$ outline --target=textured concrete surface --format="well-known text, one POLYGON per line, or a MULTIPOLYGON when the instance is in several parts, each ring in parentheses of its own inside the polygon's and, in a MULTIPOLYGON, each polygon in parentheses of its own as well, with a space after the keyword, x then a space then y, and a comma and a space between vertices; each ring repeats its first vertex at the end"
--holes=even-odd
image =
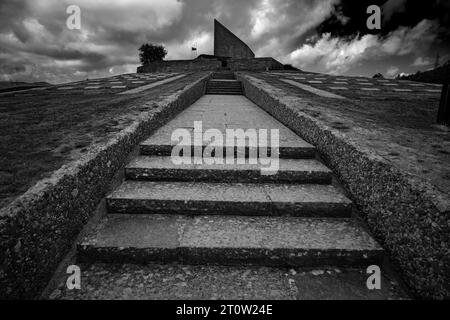
POLYGON ((330 216, 334 217, 349 216, 351 212, 351 202, 333 186, 329 185, 287 184, 221 183, 200 182, 132 181, 125 181, 122 185, 111 193, 107 198, 107 204, 110 212, 119 213, 171 213, 200 214, 204 213, 227 214, 268 215, 323 216, 330 216))
POLYGON ((408 299, 408 295, 402 290, 399 284, 388 275, 382 274, 381 290, 368 290, 366 284, 367 276, 364 268, 351 270, 327 269, 308 270, 295 268, 278 268, 243 266, 239 267, 229 266, 204 266, 169 264, 151 264, 146 266, 126 264, 84 264, 80 266, 82 273, 82 283, 81 290, 67 290, 65 283, 65 277, 57 289, 52 292, 49 298, 56 300, 75 299, 88 300, 111 299, 167 299, 186 300, 191 299, 220 300, 224 299, 253 300, 316 300, 320 299, 335 300, 387 300, 408 299))
POLYGON ((210 76, 206 73, 196 81, 177 92, 173 92, 160 101, 157 110, 150 102, 141 106, 141 112, 135 121, 107 142, 91 149, 86 155, 54 172, 50 178, 40 181, 10 205, 0 211, 1 262, 0 277, 0 298, 32 298, 38 296, 50 279, 58 264, 72 245, 77 235, 94 211, 98 203, 106 192, 111 180, 135 146, 152 132, 179 112, 190 105, 203 94, 205 81, 210 76))
MULTIPOLYGON (((245 130, 252 129, 279 129, 280 157, 301 158, 314 156, 315 149, 311 144, 307 143, 286 127, 243 96, 235 96, 207 95, 202 97, 193 105, 189 109, 184 111, 167 124, 159 129, 147 140, 141 146, 141 153, 148 155, 170 155, 173 147, 178 141, 172 142, 171 137, 172 133, 178 128, 183 128, 193 132, 194 125, 194 121, 201 121, 203 130, 212 129, 219 129, 224 135, 227 129, 241 129, 245 130)), ((207 146, 207 142, 203 142, 203 146, 207 146)))
MULTIPOLYGON (((352 79, 339 79, 327 76, 325 81, 351 81, 351 90, 338 92, 349 99, 345 103, 332 99, 323 98, 304 91, 293 91, 277 79, 287 73, 274 74, 270 79, 259 74, 242 74, 237 77, 243 81, 246 95, 253 101, 308 141, 314 144, 349 192, 374 234, 400 269, 404 279, 417 296, 424 298, 445 298, 450 296, 450 259, 449 250, 450 222, 448 193, 442 192, 437 188, 445 188, 449 161, 443 161, 449 157, 446 150, 449 132, 431 126, 429 122, 421 123, 418 118, 408 118, 408 105, 418 109, 417 100, 431 101, 420 87, 411 86, 413 92, 394 92, 392 88, 409 84, 403 82, 393 83, 378 92, 363 91, 357 90, 361 86, 352 79), (432 176, 416 171, 426 166, 430 168, 432 176), (421 165, 414 164, 417 155, 426 160, 420 161, 421 165), (434 144, 442 153, 431 150, 434 144), (390 108, 386 101, 393 104, 395 108, 390 108)), ((295 77, 307 79, 318 75, 291 73, 295 77)), ((424 109, 420 114, 428 114, 432 104, 421 105, 424 109)), ((438 93, 428 92, 434 99, 438 99, 438 93)), ((366 78, 364 82, 375 81, 366 78)))
POLYGON ((248 158, 245 164, 207 164, 199 160, 197 163, 194 157, 192 164, 187 164, 177 165, 173 163, 170 157, 158 156, 151 157, 145 156, 141 156, 136 158, 127 165, 125 169, 126 178, 132 180, 200 181, 223 182, 285 182, 308 183, 320 183, 327 184, 331 183, 331 170, 318 161, 311 159, 279 159, 279 170, 274 175, 261 175, 261 164, 250 164, 248 158))
POLYGON ((79 259, 95 261, 121 261, 144 262, 158 260, 194 263, 233 264, 238 263, 272 265, 320 266, 329 265, 349 266, 381 264, 383 250, 367 232, 352 219, 275 217, 217 216, 153 215, 118 215, 108 214, 95 229, 80 242, 78 249, 79 259))
POLYGON ((214 18, 214 55, 218 57, 243 58, 254 58, 255 55, 246 43, 245 43, 224 26, 214 18))
POLYGON ((159 72, 167 73, 168 72, 188 72, 211 71, 218 70, 221 66, 221 61, 214 59, 196 59, 192 60, 170 60, 156 61, 143 66, 139 66, 136 73, 150 75, 159 72))

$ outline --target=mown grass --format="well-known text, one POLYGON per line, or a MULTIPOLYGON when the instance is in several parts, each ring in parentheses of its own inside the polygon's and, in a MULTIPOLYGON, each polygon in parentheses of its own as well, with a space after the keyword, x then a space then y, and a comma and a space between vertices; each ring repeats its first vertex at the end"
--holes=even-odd
POLYGON ((36 92, 29 96, 21 94, 14 96, 0 96, 0 208, 11 202, 14 198, 23 193, 38 180, 45 177, 79 154, 87 151, 87 147, 92 143, 106 141, 110 135, 121 130, 132 121, 132 115, 142 111, 142 103, 150 101, 157 102, 165 96, 183 88, 201 75, 195 74, 165 85, 151 89, 140 94, 127 96, 119 95, 110 92, 94 94, 70 93, 62 95, 49 92, 36 92))
MULTIPOLYGON (((253 74, 259 78, 265 80, 270 84, 281 89, 289 95, 296 96, 308 102, 308 105, 299 105, 302 111, 319 120, 333 128, 345 133, 348 137, 371 149, 392 163, 400 169, 414 175, 428 180, 444 193, 450 193, 450 130, 437 126, 436 120, 440 97, 440 93, 429 93, 421 89, 410 92, 395 92, 385 88, 381 85, 376 85, 381 91, 361 91, 362 84, 348 84, 348 90, 334 92, 347 98, 346 100, 325 98, 292 86, 275 78, 260 74, 253 74)), ((325 83, 321 85, 312 85, 320 89, 333 92, 330 88, 330 84, 325 83)), ((399 88, 409 88, 404 83, 399 82, 399 88)))

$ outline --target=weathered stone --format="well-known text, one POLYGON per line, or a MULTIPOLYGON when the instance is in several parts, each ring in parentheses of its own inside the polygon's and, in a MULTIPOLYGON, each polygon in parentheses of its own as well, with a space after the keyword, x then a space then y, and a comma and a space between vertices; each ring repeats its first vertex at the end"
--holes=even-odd
POLYGON ((351 202, 331 185, 291 185, 240 183, 212 183, 200 182, 126 181, 107 198, 107 204, 110 212, 119 213, 163 213, 200 214, 204 213, 217 214, 277 215, 284 214, 299 216, 328 216, 333 217, 348 216, 351 211, 351 202))
MULTIPOLYGON (((8 206, 0 210, 0 247, 1 257, 0 282, 0 299, 36 298, 47 284, 61 260, 71 247, 80 231, 88 221, 98 204, 109 188, 109 184, 119 168, 123 167, 128 155, 139 142, 179 112, 190 105, 203 94, 205 82, 209 75, 205 74, 181 91, 171 93, 160 102, 160 109, 143 114, 108 142, 97 147, 82 158, 66 165, 56 171, 48 178, 40 181, 8 206)), ((142 109, 148 111, 151 106, 143 104, 142 109)))
POLYGON ((315 145, 330 166, 344 184, 359 208, 372 231, 402 272, 404 279, 417 296, 424 298, 448 298, 450 294, 450 260, 448 255, 450 227, 449 215, 450 201, 448 196, 415 175, 406 173, 370 149, 362 146, 348 135, 327 125, 325 121, 314 114, 311 110, 316 110, 307 99, 301 99, 260 79, 248 74, 240 73, 236 77, 243 82, 247 97, 284 124, 315 145))
POLYGON ((247 164, 195 164, 194 158, 192 164, 174 165, 170 157, 158 156, 151 157, 144 156, 134 159, 125 169, 126 179, 136 180, 193 181, 228 182, 285 182, 327 184, 331 183, 331 171, 325 166, 315 159, 279 159, 279 168, 275 174, 271 175, 261 175, 261 165, 257 164, 249 164, 246 158, 247 164))
POLYGON ((358 267, 381 263, 383 249, 366 232, 351 219, 332 219, 281 217, 208 216, 195 217, 171 215, 115 215, 109 214, 98 226, 95 230, 81 241, 78 246, 79 257, 86 261, 125 261, 129 262, 178 261, 186 263, 231 264, 246 264, 307 267, 333 265, 358 267))

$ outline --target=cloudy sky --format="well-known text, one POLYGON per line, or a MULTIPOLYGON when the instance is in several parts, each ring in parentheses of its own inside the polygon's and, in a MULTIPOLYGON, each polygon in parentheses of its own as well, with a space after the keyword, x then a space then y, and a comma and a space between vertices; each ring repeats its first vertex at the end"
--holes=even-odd
POLYGON ((191 59, 191 46, 196 45, 199 53, 213 54, 213 21, 215 17, 248 44, 258 56, 271 56, 282 62, 291 64, 304 70, 344 75, 371 75, 380 72, 387 76, 394 76, 401 72, 408 73, 432 68, 439 52, 442 63, 450 58, 450 0, 217 0, 0 0, 0 81, 43 81, 58 83, 134 72, 139 64, 137 48, 145 42, 164 44, 168 50, 167 59, 191 59), (366 10, 370 4, 378 4, 382 9, 382 28, 374 32, 366 28, 367 15, 366 10), (81 10, 81 30, 68 30, 66 23, 68 16, 66 10, 69 5, 78 5, 81 10))

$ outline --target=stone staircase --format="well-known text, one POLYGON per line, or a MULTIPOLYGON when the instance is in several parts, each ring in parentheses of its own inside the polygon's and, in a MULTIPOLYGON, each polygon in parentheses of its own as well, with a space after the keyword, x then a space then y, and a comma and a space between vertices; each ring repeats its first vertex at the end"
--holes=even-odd
POLYGON ((236 80, 233 72, 215 72, 212 77, 207 83, 206 88, 206 95, 242 95, 244 94, 241 82, 236 80))
MULTIPOLYGON (((133 274, 138 274, 139 266, 153 274, 153 268, 167 268, 171 270, 177 266, 201 266, 207 269, 208 282, 225 278, 233 287, 235 271, 225 271, 228 266, 244 267, 255 266, 281 268, 290 267, 309 268, 338 267, 365 268, 372 264, 382 265, 383 250, 352 216, 352 203, 333 183, 332 172, 318 160, 314 146, 306 142, 243 96, 205 96, 160 129, 151 137, 140 145, 140 154, 125 167, 125 181, 106 198, 107 215, 77 244, 77 263, 87 263, 103 270, 109 265, 135 266, 133 274), (241 164, 208 165, 203 163, 178 165, 173 164, 170 156, 172 148, 170 141, 173 130, 182 127, 193 131, 193 121, 203 121, 203 129, 216 128, 223 130, 227 128, 277 128, 280 133, 280 154, 279 171, 274 175, 261 175, 259 165, 241 164), (149 267, 147 263, 156 263, 157 267, 149 267)), ((92 280, 106 272, 114 277, 127 271, 114 269, 87 274, 91 290, 95 290, 100 280, 92 280)), ((169 298, 177 295, 175 288, 168 294, 163 283, 156 283, 169 298)), ((195 282, 200 293, 209 285, 195 282)), ((253 271, 263 279, 265 270, 253 271)), ((240 292, 227 297, 240 297, 240 292)), ((96 298, 102 298, 102 293, 96 293, 96 298)), ((192 297, 204 297, 199 293, 192 297)))
POLYGON ((280 123, 253 105, 245 98, 229 100, 230 105, 228 111, 219 103, 208 107, 207 95, 140 145, 140 155, 125 167, 125 182, 107 197, 107 215, 94 231, 78 245, 78 254, 82 260, 112 262, 178 262, 194 264, 233 264, 237 263, 285 266, 309 266, 314 267, 327 265, 352 266, 379 263, 382 256, 382 250, 376 243, 351 217, 352 204, 332 183, 332 172, 315 158, 315 148, 301 139, 280 123), (170 159, 171 147, 170 140, 171 132, 179 127, 190 127, 195 118, 203 120, 204 129, 228 126, 278 128, 280 132, 280 156, 279 171, 274 175, 261 175, 259 165, 241 164, 208 165, 204 164, 174 165, 170 159))

